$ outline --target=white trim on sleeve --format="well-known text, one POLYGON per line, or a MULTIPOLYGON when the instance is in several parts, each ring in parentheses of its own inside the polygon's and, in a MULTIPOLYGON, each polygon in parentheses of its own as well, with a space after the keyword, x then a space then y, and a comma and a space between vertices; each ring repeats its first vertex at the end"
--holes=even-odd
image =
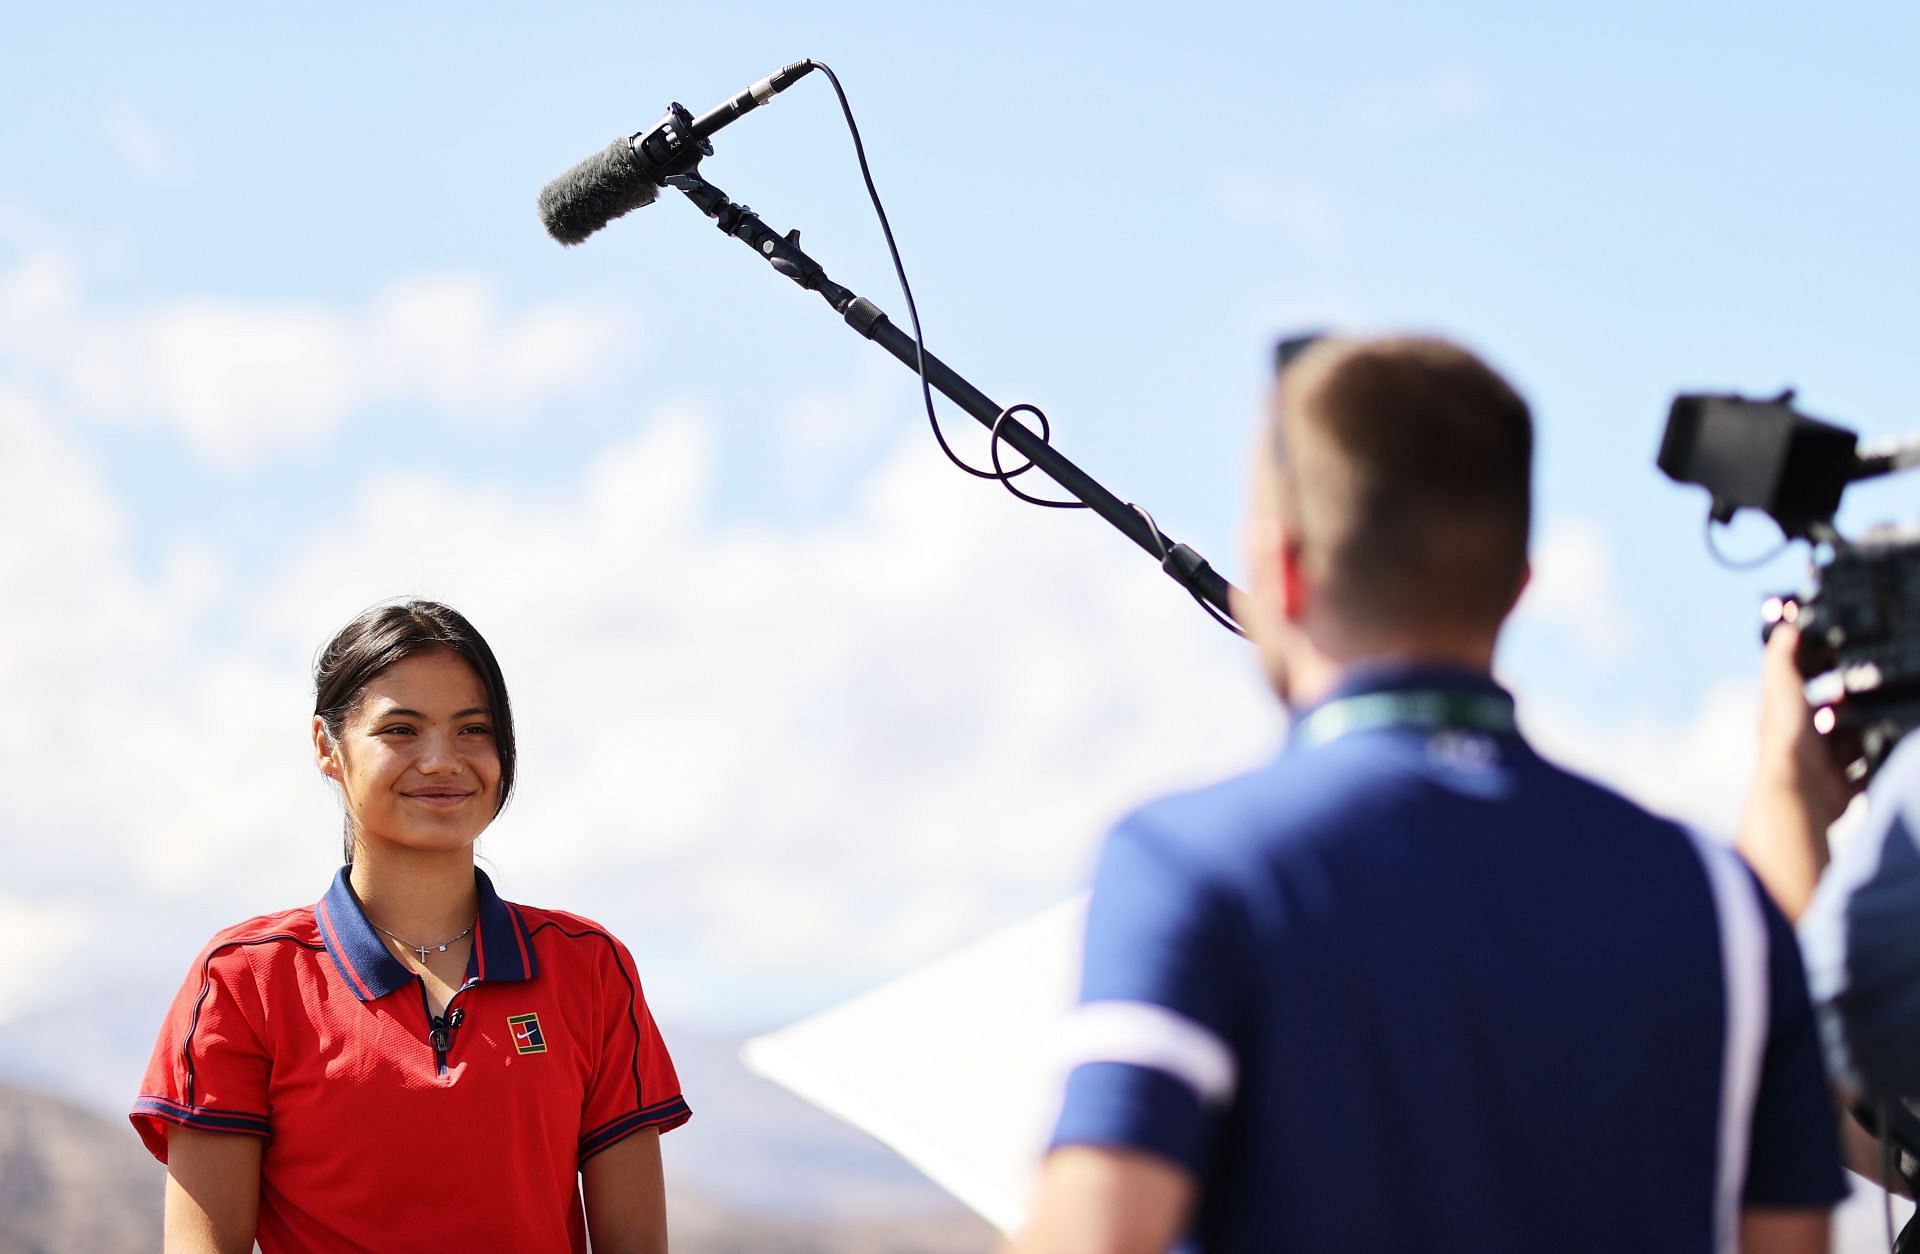
POLYGON ((1718 1158, 1715 1181, 1715 1250, 1720 1254, 1733 1254, 1737 1250, 1740 1203, 1745 1184, 1753 1120, 1769 1032, 1770 1006, 1769 948, 1765 917, 1756 886, 1739 857, 1729 847, 1690 831, 1693 844, 1707 874, 1717 919, 1725 997, 1725 1028, 1719 1106, 1718 1158))
POLYGON ((1114 1000, 1085 1003, 1072 1010, 1061 1025, 1059 1057, 1065 1070, 1089 1063, 1105 1062, 1125 1064, 1160 1071, 1187 1086, 1207 1105, 1224 1105, 1231 1100, 1237 1088, 1237 1064, 1229 1045, 1208 1028, 1164 1007, 1147 1002, 1114 1000))

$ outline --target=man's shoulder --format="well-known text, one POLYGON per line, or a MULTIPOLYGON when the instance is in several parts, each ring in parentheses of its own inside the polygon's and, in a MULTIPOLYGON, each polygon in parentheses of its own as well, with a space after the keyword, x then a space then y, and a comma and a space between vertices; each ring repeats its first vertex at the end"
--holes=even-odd
POLYGON ((1501 814, 1517 822, 1604 831, 1631 845, 1635 837, 1656 842, 1687 844, 1686 829, 1598 781, 1546 759, 1517 741, 1504 762, 1487 770, 1500 779, 1479 790, 1469 771, 1436 761, 1424 751, 1402 746, 1391 752, 1357 737, 1305 752, 1282 753, 1261 764, 1206 785, 1165 795, 1136 808, 1119 824, 1119 832, 1184 856, 1208 862, 1259 853, 1263 857, 1311 856, 1321 842, 1364 840, 1370 832, 1391 837, 1430 813, 1437 799, 1450 794, 1486 802, 1489 816, 1501 814))
POLYGON ((1341 745, 1305 754, 1281 754, 1245 770, 1207 784, 1163 795, 1136 808, 1118 825, 1117 834, 1156 845, 1170 853, 1203 860, 1231 858, 1255 851, 1302 843, 1343 827, 1350 831, 1359 806, 1379 800, 1390 769, 1365 756, 1341 752, 1341 745))
POLYGON ((1616 834, 1621 840, 1636 836, 1677 848, 1693 846, 1700 838, 1685 823, 1651 809, 1600 780, 1535 755, 1543 784, 1539 804, 1577 825, 1587 825, 1616 834))

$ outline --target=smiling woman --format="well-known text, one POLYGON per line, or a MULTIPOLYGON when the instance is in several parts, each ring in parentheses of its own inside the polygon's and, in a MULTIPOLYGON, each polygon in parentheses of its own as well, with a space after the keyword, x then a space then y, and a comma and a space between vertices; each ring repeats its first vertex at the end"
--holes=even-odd
POLYGON ((167 1251, 451 1248, 563 1250, 657 1250, 667 1248, 658 1136, 689 1118, 671 1060, 647 1009, 631 956, 617 939, 581 916, 504 902, 474 863, 473 846, 511 794, 516 759, 508 692, 492 650, 464 617, 442 604, 414 601, 370 609, 336 635, 317 659, 312 739, 318 769, 338 786, 346 815, 345 864, 320 902, 248 920, 218 933, 194 963, 161 1030, 132 1119, 151 1152, 168 1166, 167 1251))
POLYGON ((344 858, 351 866, 358 845, 367 835, 392 840, 410 828, 405 817, 394 812, 401 797, 459 817, 435 829, 444 841, 464 831, 467 848, 511 797, 517 758, 510 704, 498 662, 487 643, 460 613, 438 603, 415 601, 371 610, 344 627, 323 649, 316 663, 313 732, 320 769, 343 788, 347 812, 344 858), (422 706, 437 703, 449 727, 436 727, 422 706), (342 747, 350 735, 357 739, 353 769, 342 747))

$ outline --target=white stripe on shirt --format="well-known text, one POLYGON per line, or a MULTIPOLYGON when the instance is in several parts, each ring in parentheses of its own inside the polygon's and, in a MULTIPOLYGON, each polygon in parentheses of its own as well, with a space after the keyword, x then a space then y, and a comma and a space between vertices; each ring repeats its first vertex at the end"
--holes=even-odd
POLYGON ((1084 1003, 1069 1013, 1061 1028, 1060 1055, 1066 1069, 1097 1062, 1120 1063, 1159 1071, 1186 1085, 1207 1105, 1223 1105, 1232 1099, 1237 1087, 1237 1065, 1230 1047, 1209 1028, 1162 1006, 1146 1002, 1113 1000, 1084 1003))
POLYGON ((1689 832, 1707 874, 1717 919, 1725 995, 1725 1026, 1719 1106, 1718 1158, 1715 1181, 1715 1250, 1720 1254, 1736 1254, 1740 1205, 1745 1184, 1754 1112, 1769 1033, 1769 949, 1765 918, 1756 886, 1738 856, 1730 848, 1689 832))

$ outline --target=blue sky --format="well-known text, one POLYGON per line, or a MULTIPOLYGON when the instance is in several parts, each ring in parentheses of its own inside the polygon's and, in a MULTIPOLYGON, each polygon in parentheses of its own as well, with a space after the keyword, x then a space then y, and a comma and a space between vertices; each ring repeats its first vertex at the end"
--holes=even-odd
MULTIPOLYGON (((11 932, 103 980, 126 960, 96 938, 106 919, 137 919, 155 940, 134 966, 165 995, 201 938, 232 918, 319 894, 338 818, 301 758, 301 667, 327 632, 373 599, 413 590, 448 596, 494 635, 529 713, 527 791, 487 847, 521 895, 600 914, 650 955, 669 1017, 756 1028, 809 1009, 1041 904, 1075 884, 1100 826, 1132 798, 1258 754, 1275 728, 1244 655, 1102 523, 1017 507, 933 461, 907 376, 682 204, 665 200, 570 251, 543 236, 532 203, 544 181, 680 100, 699 110, 803 55, 831 62, 846 80, 935 350, 1000 400, 1042 404, 1064 451, 1233 573, 1243 459, 1273 335, 1306 325, 1440 330, 1485 351, 1533 400, 1539 424, 1540 589, 1514 630, 1507 664, 1543 741, 1654 802, 1725 823, 1745 763, 1757 596, 1800 581, 1798 555, 1745 575, 1713 567, 1699 541, 1704 498, 1660 479, 1651 462, 1674 390, 1799 388, 1809 410, 1882 436, 1920 425, 1910 375, 1920 18, 1905 6, 1157 5, 739 5, 703 21, 654 6, 419 6, 324 19, 275 8, 43 7, 14 16, 0 62, 0 165, 0 463, 0 515, 13 587, 0 705, 24 713, 0 747, 0 848, 14 868, 11 932)), ((835 277, 905 318, 831 93, 816 77, 721 136, 707 176, 804 240, 835 277)), ((1910 483, 1860 489, 1849 522, 1913 515, 1910 483)), ((3 991, 21 1007, 72 994, 18 975, 3 991)), ((1748 552, 1772 542, 1756 527, 1727 542, 1748 552)))

